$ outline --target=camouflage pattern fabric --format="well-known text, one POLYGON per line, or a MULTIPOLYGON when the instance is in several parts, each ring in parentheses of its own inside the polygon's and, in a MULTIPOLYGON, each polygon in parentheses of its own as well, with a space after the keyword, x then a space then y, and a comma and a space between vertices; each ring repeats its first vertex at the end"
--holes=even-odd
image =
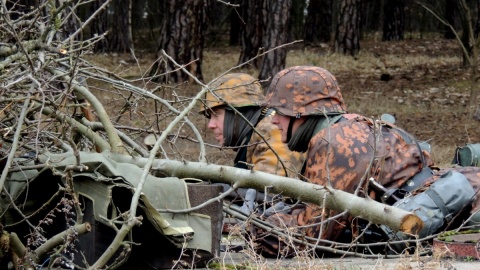
MULTIPOLYGON (((313 183, 353 193, 361 183, 361 179, 373 177, 386 188, 398 188, 406 181, 422 170, 423 166, 420 151, 417 145, 407 143, 399 133, 395 132, 394 128, 384 123, 356 115, 346 115, 349 119, 335 124, 318 132, 310 141, 306 159, 306 168, 303 176, 313 183)), ((340 213, 332 211, 322 211, 321 207, 308 203, 303 210, 296 213, 292 216, 282 214, 270 216, 266 221, 270 223, 281 224, 287 224, 290 231, 293 227, 292 220, 296 220, 297 226, 303 226, 320 222, 340 213), (279 218, 284 222, 274 222, 279 218)), ((353 217, 344 215, 323 224, 321 239, 336 241, 344 233, 345 229, 354 227, 351 222, 353 217)), ((288 250, 274 250, 271 246, 284 247, 289 245, 279 239, 273 240, 272 235, 270 239, 266 237, 258 238, 260 248, 264 246, 271 247, 267 250, 273 257, 277 254, 289 254, 288 250), (272 245, 276 241, 283 244, 272 245)), ((317 238, 321 229, 319 225, 296 231, 307 236, 317 238)), ((423 152, 426 164, 431 167, 434 163, 427 152, 423 152)), ((375 193, 371 192, 367 195, 375 198, 375 193)), ((366 180, 361 189, 366 190, 366 180)), ((366 194, 359 193, 360 196, 366 196, 366 194)), ((260 230, 257 234, 265 233, 260 230)))
MULTIPOLYGON (((310 182, 354 193, 360 183, 361 179, 373 178, 386 188, 397 188, 423 169, 421 153, 416 143, 406 143, 401 134, 397 133, 395 129, 379 121, 375 121, 361 116, 358 116, 352 119, 340 122, 317 133, 311 140, 308 152, 306 169, 304 175, 310 182)), ((330 222, 324 227, 322 238, 336 241, 346 228, 350 226, 350 218, 344 217, 330 222)), ((308 223, 318 222, 321 217, 321 208, 311 204, 306 210, 303 222, 308 223)), ((317 226, 307 229, 306 234, 313 237, 317 237, 320 228, 317 226)), ((428 166, 432 166, 433 162, 427 152, 423 151, 423 155, 428 166)), ((330 212, 323 219, 338 213, 330 212)), ((366 190, 366 183, 361 187, 366 190)), ((371 196, 376 196, 372 192, 371 196)))
MULTIPOLYGON (((248 146, 246 157, 246 162, 253 165, 253 169, 260 171, 283 176, 287 176, 285 170, 275 154, 282 160, 287 170, 289 177, 296 177, 300 172, 305 158, 305 154, 290 151, 287 145, 281 142, 281 134, 277 127, 271 123, 272 114, 266 116, 257 124, 255 128, 258 132, 254 132, 249 142, 245 143, 250 146, 248 146), (263 140, 262 135, 268 143, 263 140), (270 148, 274 149, 275 153, 270 148)), ((208 109, 228 104, 233 107, 258 106, 264 102, 263 91, 257 79, 248 74, 242 73, 230 73, 211 83, 210 87, 213 91, 207 92, 203 106, 199 113, 208 114, 208 109)))
MULTIPOLYGON (((306 170, 304 176, 313 183, 328 186, 350 192, 355 192, 362 178, 372 176, 380 183, 387 188, 397 188, 423 168, 418 148, 415 144, 409 144, 392 128, 383 126, 381 134, 373 131, 373 121, 360 116, 353 119, 341 122, 321 131, 312 138, 308 152, 306 170), (378 134, 376 142, 377 148, 374 152, 373 146, 374 134, 378 134)), ((315 238, 319 237, 320 226, 315 226, 305 229, 294 229, 297 227, 320 222, 340 213, 332 211, 325 211, 322 217, 322 208, 318 206, 309 204, 302 210, 295 211, 291 214, 276 214, 267 218, 266 222, 289 231, 293 231, 315 238)), ((277 237, 263 230, 257 230, 258 251, 266 256, 292 256, 303 246, 296 246, 286 239, 277 237)), ((351 229, 355 235, 356 225, 353 221, 353 217, 344 215, 328 222, 323 225, 321 238, 327 240, 338 241, 346 229, 351 229)), ((454 170, 465 175, 477 193, 480 188, 480 167, 454 167, 434 171, 433 175, 425 181, 422 187, 416 190, 414 194, 422 192, 449 170, 454 170)), ((472 202, 471 207, 466 205, 466 210, 461 213, 468 216, 480 210, 480 196, 476 195, 472 202)), ((428 153, 424 152, 424 156, 428 165, 433 167, 433 163, 428 153)), ((463 221, 467 216, 462 216, 458 218, 457 223, 463 221)), ((371 191, 368 196, 377 199, 375 193, 371 191)))
POLYGON ((281 71, 273 78, 268 90, 264 106, 274 108, 282 114, 288 116, 297 117, 309 115, 319 115, 335 113, 342 113, 347 110, 336 79, 330 72, 320 67, 308 66, 295 66, 281 71))
MULTIPOLYGON (((281 159, 286 167, 288 172, 288 176, 295 178, 301 172, 301 168, 305 159, 305 153, 294 152, 289 150, 287 144, 281 143, 281 134, 277 127, 271 123, 272 114, 265 117, 257 124, 256 129, 267 141, 281 159)), ((269 147, 258 133, 254 132, 248 144, 249 146, 247 150, 247 158, 246 162, 253 165, 254 170, 265 172, 278 175, 285 176, 285 170, 275 154, 269 147)))
MULTIPOLYGON (((282 115, 298 118, 303 116, 343 114, 343 120, 321 130, 310 139, 307 153, 305 170, 303 176, 312 183, 353 193, 357 192, 358 196, 368 196, 380 202, 380 195, 368 189, 368 180, 371 176, 386 189, 395 189, 400 187, 408 180, 422 171, 423 167, 433 167, 433 162, 428 152, 420 150, 419 145, 407 138, 405 132, 386 122, 373 120, 362 116, 345 114, 346 108, 335 77, 325 69, 313 66, 296 66, 282 70, 275 75, 269 88, 264 106, 273 108, 282 115)), ((273 224, 288 233, 294 231, 308 237, 337 241, 341 240, 349 242, 353 239, 345 239, 345 230, 350 229, 354 238, 357 232, 356 223, 351 216, 328 210, 316 205, 306 204, 303 209, 298 209, 290 214, 278 214, 267 217, 266 222, 273 224)), ((284 237, 277 237, 266 231, 259 229, 256 233, 259 252, 272 256, 293 256, 292 252, 301 247, 295 246, 284 237)), ((477 192, 480 185, 480 168, 453 168, 466 176, 477 192)), ((439 178, 445 171, 436 171, 417 192, 421 192, 439 178)), ((476 196, 469 211, 472 213, 480 208, 480 196, 476 196)))
POLYGON ((223 106, 228 104, 234 107, 259 106, 264 102, 263 90, 258 82, 258 80, 248 74, 242 73, 229 73, 210 84, 209 88, 212 90, 206 93, 204 102, 201 106, 199 113, 204 114, 208 113, 208 110, 219 106, 223 106))

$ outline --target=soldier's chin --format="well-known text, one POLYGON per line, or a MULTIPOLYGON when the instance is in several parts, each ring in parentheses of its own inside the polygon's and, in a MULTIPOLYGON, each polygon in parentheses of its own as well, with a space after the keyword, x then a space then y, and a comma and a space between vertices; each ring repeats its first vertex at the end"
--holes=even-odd
POLYGON ((224 143, 224 139, 222 135, 222 137, 218 136, 219 137, 215 136, 216 141, 217 139, 218 144, 223 145, 224 143))

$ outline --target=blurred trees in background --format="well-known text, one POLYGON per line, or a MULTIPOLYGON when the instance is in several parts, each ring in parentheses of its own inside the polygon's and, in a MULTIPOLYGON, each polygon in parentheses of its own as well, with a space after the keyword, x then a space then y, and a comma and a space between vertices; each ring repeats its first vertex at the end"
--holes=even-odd
MULTIPOLYGON (((106 192, 97 192, 115 199, 109 216, 103 215, 93 220, 93 204, 82 208, 72 184, 74 174, 88 175, 79 152, 107 152, 118 155, 120 163, 128 163, 138 156, 154 158, 138 141, 150 134, 160 135, 151 151, 171 160, 193 160, 184 153, 192 144, 198 147, 198 160, 205 161, 205 146, 201 133, 188 117, 199 115, 186 113, 195 110, 195 103, 208 90, 205 86, 194 99, 177 95, 175 85, 161 89, 163 97, 157 96, 159 87, 152 90, 151 79, 156 78, 171 82, 202 80, 203 49, 215 46, 240 51, 239 64, 258 72, 261 79, 268 79, 285 66, 285 59, 290 48, 321 47, 341 48, 340 52, 355 56, 363 39, 372 37, 382 39, 388 31, 387 40, 421 38, 435 31, 441 37, 446 33, 441 18, 447 18, 449 28, 454 37, 462 41, 466 62, 472 69, 472 87, 478 81, 476 77, 478 49, 478 1, 458 0, 448 16, 444 13, 451 1, 425 1, 422 6, 417 1, 355 0, 332 1, 318 0, 236 0, 228 3, 211 0, 163 0, 95 0, 7 0, 0 2, 0 82, 0 132, 0 188, 5 191, 3 184, 12 179, 9 189, 1 199, 13 211, 4 217, 17 217, 25 223, 12 222, 8 226, 22 225, 21 239, 11 234, 12 243, 17 243, 18 254, 29 254, 24 264, 41 267, 58 263, 57 259, 68 263, 83 259, 80 253, 93 247, 77 250, 73 244, 79 235, 92 229, 85 223, 83 230, 72 225, 80 225, 87 208, 90 222, 102 221, 120 237, 101 248, 108 252, 96 259, 89 269, 99 269, 101 265, 109 264, 114 268, 126 259, 139 234, 130 232, 142 223, 141 214, 137 215, 136 211, 143 186, 133 182, 127 185, 107 170, 91 163, 91 176, 101 181, 101 190, 110 184, 128 189, 112 197, 106 192), (145 53, 152 57, 151 78, 143 74, 131 81, 114 72, 107 71, 88 62, 83 56, 92 52, 129 53, 134 57, 145 53), (66 209, 63 215, 58 214, 56 231, 43 232, 43 225, 52 228, 51 221, 43 222, 50 212, 44 201, 57 210, 66 209), (58 251, 68 255, 46 254, 45 243, 50 247, 65 246, 58 251), (193 133, 196 139, 176 144, 176 139, 193 133), (90 90, 98 91, 108 102, 102 104, 90 90), (101 171, 116 178, 111 182, 105 181, 104 175, 97 175, 101 171), (26 248, 22 242, 30 232, 33 239, 26 248), (32 181, 47 171, 46 182, 32 181), (64 235, 56 232, 69 233, 68 242, 63 246, 64 235), (27 204, 26 195, 40 200, 27 204), (60 153, 65 153, 71 163, 59 163, 66 159, 60 153), (309 42, 292 42, 303 38, 309 42), (71 227, 76 230, 71 233, 65 229, 71 227), (45 150, 53 155, 43 156, 45 150), (6 179, 11 172, 15 177, 6 179), (54 246, 47 239, 55 240, 54 246), (128 152, 129 160, 123 160, 128 152), (43 192, 29 192, 38 189, 43 192)), ((149 233, 144 237, 155 243, 150 246, 143 241, 140 250, 135 256, 147 257, 144 251, 158 251, 159 246, 167 249, 171 246, 161 245, 149 233)), ((143 158, 137 169, 148 171, 152 164, 143 158)), ((0 262, 0 269, 7 269, 7 264, 0 262)), ((2 226, 3 231, 13 228, 2 226)), ((146 172, 140 181, 145 182, 146 172)), ((159 255, 151 253, 151 259, 159 255)), ((182 244, 178 251, 184 252, 182 244)))
POLYGON ((335 35, 334 49, 336 53, 337 52, 354 56, 359 52, 360 48, 360 42, 359 42, 361 26, 363 6, 364 2, 363 0, 342 0, 340 6, 337 25, 335 35))
MULTIPOLYGON (((265 0, 245 0, 238 4, 239 6, 234 8, 231 12, 235 12, 239 18, 240 22, 240 42, 242 48, 241 51, 238 64, 244 63, 255 57, 261 50, 263 38, 266 26, 267 14, 265 0)), ((251 66, 255 68, 260 68, 260 59, 256 59, 251 62, 251 66)))
MULTIPOLYGON (((460 31, 466 27, 462 15, 458 11, 459 1, 446 0, 434 1, 397 0, 393 1, 379 0, 294 0, 273 2, 265 0, 236 0, 228 2, 209 0, 196 1, 148 0, 100 0, 98 1, 80 1, 78 18, 70 18, 72 31, 82 28, 82 35, 78 35, 76 39, 86 39, 108 32, 105 39, 95 44, 95 52, 121 52, 148 53, 156 55, 152 62, 156 62, 150 74, 157 75, 174 70, 173 65, 162 54, 162 49, 179 64, 188 66, 187 70, 202 81, 202 52, 204 48, 212 46, 238 46, 240 53, 238 65, 248 63, 244 68, 258 69, 260 79, 267 79, 285 67, 285 59, 288 48, 283 48, 264 55, 267 50, 297 40, 304 41, 291 46, 330 47, 333 51, 353 56, 361 50, 362 39, 378 33, 385 42, 413 38, 423 38, 425 34, 436 32, 449 39, 454 38, 453 29, 460 31), (107 2, 111 2, 106 9, 87 25, 82 25, 98 7, 107 2), (422 6, 427 6, 439 16, 454 27, 447 27, 422 6)), ((478 35, 479 1, 469 0, 466 2, 471 12, 475 34, 478 35)), ((7 1, 7 5, 15 6, 19 9, 37 5, 35 0, 7 1)), ((169 79, 176 82, 187 80, 188 76, 179 71, 171 73, 169 79)))
POLYGON ((200 80, 203 80, 201 67, 205 34, 209 4, 209 0, 188 0, 184 1, 168 0, 162 2, 161 8, 163 9, 164 18, 162 24, 160 35, 159 43, 156 55, 156 62, 150 74, 155 77, 160 74, 164 74, 168 73, 170 75, 162 77, 167 81, 176 82, 188 81, 189 77, 187 74, 179 70, 172 61, 168 61, 162 51, 172 58, 178 63, 182 65, 186 65, 188 71, 200 80))
POLYGON ((333 11, 333 0, 310 0, 307 9, 307 14, 305 15, 304 38, 305 45, 309 46, 318 44, 321 42, 327 43, 331 40, 333 11))
POLYGON ((263 58, 262 64, 259 75, 259 77, 265 90, 268 86, 268 82, 276 73, 285 68, 287 49, 284 45, 289 41, 289 30, 291 26, 291 18, 290 13, 292 5, 292 0, 266 0, 267 5, 266 6, 267 13, 269 14, 266 26, 263 43, 263 48, 266 53, 263 58))
POLYGON ((393 0, 388 2, 388 4, 384 5, 384 11, 385 17, 384 15, 383 32, 383 36, 382 41, 399 40, 403 40, 404 36, 404 24, 405 0, 393 0))

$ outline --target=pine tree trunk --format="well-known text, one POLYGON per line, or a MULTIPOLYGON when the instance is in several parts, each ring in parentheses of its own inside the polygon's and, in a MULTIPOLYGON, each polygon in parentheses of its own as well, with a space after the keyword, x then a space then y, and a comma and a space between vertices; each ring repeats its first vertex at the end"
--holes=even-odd
POLYGON ((383 36, 382 41, 394 41, 403 40, 404 36, 403 37, 404 29, 404 10, 405 4, 403 0, 390 0, 385 3, 384 8, 384 17, 383 32, 383 36))
MULTIPOLYGON (((91 36, 104 34, 108 30, 107 19, 107 13, 108 15, 107 8, 98 14, 96 18, 92 21, 90 26, 91 36)), ((106 52, 108 49, 108 43, 106 37, 95 44, 94 51, 97 52, 106 52)), ((92 14, 98 10, 107 0, 96 0, 98 1, 93 1, 90 7, 90 13, 92 14)))
POLYGON ((189 0, 183 1, 169 0, 164 3, 165 15, 161 33, 160 45, 157 52, 157 61, 151 71, 150 75, 154 77, 159 74, 167 74, 161 77, 156 77, 156 81, 182 82, 191 80, 191 78, 176 65, 164 57, 162 50, 179 64, 184 65, 187 70, 198 79, 203 81, 203 77, 201 68, 203 53, 204 36, 206 27, 207 19, 206 17, 208 5, 208 1, 200 0, 189 0))
MULTIPOLYGON (((265 8, 265 0, 245 0, 243 9, 242 20, 244 21, 241 36, 241 40, 242 50, 239 59, 238 64, 242 64, 250 60, 259 54, 262 45, 263 35, 265 31, 266 21, 268 17, 265 8)), ((250 63, 254 68, 259 68, 261 61, 259 57, 250 63)))
MULTIPOLYGON (((455 20, 457 7, 456 6, 456 0, 446 0, 445 3, 445 16, 446 20, 449 24, 455 28, 455 20)), ((454 39, 455 35, 450 26, 445 26, 444 38, 447 39, 454 39)))
POLYGON ((335 52, 337 52, 354 56, 359 52, 360 48, 359 38, 360 36, 361 11, 363 0, 342 0, 340 8, 336 32, 335 37, 335 52))
MULTIPOLYGON (((292 4, 292 0, 267 0, 267 7, 269 18, 265 34, 264 47, 266 51, 287 43, 290 23, 290 9, 292 4)), ((287 49, 285 46, 274 50, 266 54, 263 59, 259 76, 259 80, 263 81, 262 85, 266 91, 271 79, 276 73, 285 68, 287 49)))
POLYGON ((307 9, 307 15, 305 25, 305 35, 304 40, 306 45, 314 45, 320 42, 328 43, 331 39, 332 27, 332 20, 333 0, 310 0, 309 5, 307 9))
POLYGON ((229 15, 230 23, 230 28, 229 35, 230 33, 229 44, 231 46, 235 46, 239 45, 240 41, 240 36, 242 24, 242 18, 240 17, 243 12, 243 5, 241 5, 242 1, 241 0, 237 0, 235 1, 231 1, 235 4, 239 4, 240 6, 241 7, 236 7, 231 10, 229 15))
POLYGON ((479 39, 478 38, 480 31, 480 0, 478 0, 476 1, 477 13, 476 11, 477 15, 476 22, 474 28, 474 35, 475 39, 479 39))
POLYGON ((466 52, 463 53, 463 67, 471 67, 472 65, 473 56, 475 40, 473 30, 474 25, 471 25, 473 22, 470 9, 468 5, 466 0, 457 0, 457 6, 461 20, 462 28, 461 42, 465 48, 466 52))
POLYGON ((116 52, 121 52, 125 53, 129 52, 134 48, 132 35, 131 22, 131 10, 132 0, 117 0, 112 2, 114 13, 112 27, 112 34, 107 36, 108 40, 109 47, 109 51, 116 52))
POLYGON ((291 27, 289 37, 289 41, 300 40, 304 38, 305 16, 304 12, 306 8, 306 1, 304 0, 292 0, 292 2, 290 14, 291 19, 290 20, 291 27))

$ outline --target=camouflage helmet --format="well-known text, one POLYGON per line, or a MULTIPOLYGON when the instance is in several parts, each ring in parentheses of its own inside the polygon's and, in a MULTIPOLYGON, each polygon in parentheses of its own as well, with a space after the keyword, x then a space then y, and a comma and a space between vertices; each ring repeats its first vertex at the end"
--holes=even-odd
POLYGON ((209 87, 213 91, 208 91, 205 96, 205 100, 201 106, 199 113, 205 114, 207 109, 209 109, 229 104, 234 107, 259 106, 264 102, 265 98, 261 87, 259 83, 255 78, 248 74, 242 73, 230 73, 213 82, 209 87))
POLYGON ((328 71, 322 68, 313 66, 295 66, 283 70, 276 74, 271 83, 268 90, 266 100, 264 106, 275 108, 279 113, 287 116, 296 117, 311 115, 333 114, 346 112, 346 107, 336 80, 334 76, 328 71))

